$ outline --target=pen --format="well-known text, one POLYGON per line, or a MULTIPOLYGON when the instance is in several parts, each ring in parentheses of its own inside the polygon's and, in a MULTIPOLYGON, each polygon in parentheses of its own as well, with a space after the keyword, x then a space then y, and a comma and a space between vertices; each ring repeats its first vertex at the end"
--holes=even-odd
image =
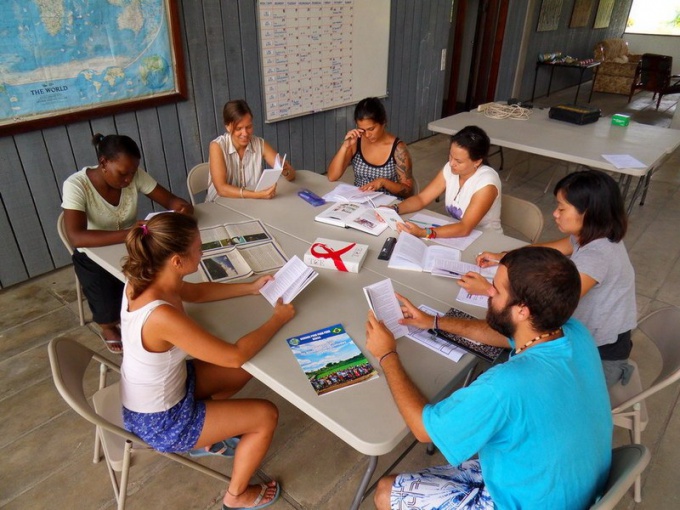
POLYGON ((464 275, 460 273, 446 269, 442 268, 437 268, 437 271, 440 271, 448 273, 452 275, 455 275, 455 277, 458 277, 454 279, 459 279, 463 277, 464 275))
POLYGON ((405 220, 407 221, 418 224, 430 227, 439 227, 442 225, 436 224, 429 224, 431 223, 415 220, 414 220, 408 219, 410 220, 405 220))
MULTIPOLYGON (((500 263, 500 260, 492 258, 490 258, 486 257, 483 259, 489 262, 500 263)), ((483 253, 481 252, 477 254, 477 256, 481 256, 483 253)))

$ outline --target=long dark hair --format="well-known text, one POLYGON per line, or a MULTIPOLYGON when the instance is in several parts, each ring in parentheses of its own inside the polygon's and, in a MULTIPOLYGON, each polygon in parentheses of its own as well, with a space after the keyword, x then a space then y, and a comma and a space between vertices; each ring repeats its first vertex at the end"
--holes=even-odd
POLYGON ((586 170, 569 174, 560 180, 556 185, 554 191, 555 197, 561 190, 566 201, 577 209, 579 213, 583 215, 583 226, 578 236, 579 244, 583 246, 597 239, 606 238, 613 242, 620 242, 626 234, 628 221, 625 210, 623 198, 617 184, 612 177, 599 170, 586 170))

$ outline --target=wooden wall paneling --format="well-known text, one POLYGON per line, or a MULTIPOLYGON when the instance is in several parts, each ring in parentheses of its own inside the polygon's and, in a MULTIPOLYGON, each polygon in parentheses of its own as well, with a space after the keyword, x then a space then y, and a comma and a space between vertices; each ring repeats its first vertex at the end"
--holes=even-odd
POLYGON ((265 127, 264 121, 265 117, 263 106, 262 89, 260 77, 260 69, 259 52, 257 36, 256 9, 254 0, 239 0, 239 13, 241 28, 241 40, 246 99, 253 113, 254 130, 257 135, 263 137, 269 142, 275 145, 276 140, 270 140, 270 129, 265 127))
MULTIPOLYGON (((338 137, 337 132, 337 126, 339 125, 338 116, 339 108, 325 112, 324 117, 324 121, 325 125, 324 130, 324 152, 323 163, 320 167, 315 169, 315 172, 320 173, 325 173, 328 165, 335 154, 338 148, 336 141, 338 137)), ((344 117, 341 122, 344 126, 344 117)))
MULTIPOLYGON (((140 167, 156 178, 156 170, 147 163, 145 148, 142 142, 140 131, 140 126, 135 112, 127 112, 116 115, 114 118, 118 134, 126 135, 133 139, 138 145, 140 149, 142 157, 140 163, 140 167)), ((140 196, 138 200, 138 218, 142 218, 147 214, 153 210, 152 201, 145 196, 140 196)), ((97 163, 96 158, 93 158, 93 162, 89 165, 94 165, 97 163)), ((147 128, 145 126, 141 126, 142 130, 147 128)))
POLYGON ((239 16, 239 6, 238 2, 230 1, 228 2, 223 2, 222 13, 224 32, 225 55, 228 78, 228 84, 230 97, 224 98, 223 104, 230 99, 246 98, 242 47, 241 46, 241 30, 239 16))
POLYGON ((304 164, 304 150, 302 120, 301 116, 289 120, 287 124, 289 135, 289 143, 290 151, 289 155, 290 161, 294 168, 296 169, 312 170, 311 168, 307 168, 304 164))
MULTIPOLYGON (((56 217, 53 213, 55 203, 58 210, 58 192, 55 185, 41 132, 35 131, 15 136, 16 151, 10 157, 15 156, 21 163, 11 165, 23 169, 23 175, 2 179, 1 184, 0 188, 3 189, 5 205, 29 276, 33 277, 54 269, 54 264, 52 260, 41 221, 52 216, 56 222, 56 217), (50 178, 44 180, 45 172, 49 172, 50 178)), ((52 223, 49 226, 50 230, 57 223, 52 223)))
MULTIPOLYGON (((438 11, 436 27, 436 41, 435 46, 439 51, 439 56, 441 59, 441 50, 448 47, 449 34, 452 29, 451 17, 453 0, 438 0, 438 11)), ((436 81, 436 86, 433 91, 433 101, 428 110, 428 122, 442 117, 443 112, 444 92, 446 71, 439 71, 436 81)), ((428 130, 426 123, 421 134, 424 137, 434 134, 428 130)), ((451 62, 451 55, 447 54, 445 63, 451 62)), ((440 62, 437 69, 440 69, 440 62)))
POLYGON ((161 133, 161 137, 164 157, 168 175, 169 190, 175 194, 188 200, 189 198, 188 191, 186 187, 186 176, 189 169, 202 161, 196 160, 192 166, 187 166, 185 162, 184 148, 184 144, 181 136, 176 105, 171 104, 162 106, 157 109, 158 117, 161 133))
POLYGON ((183 9, 179 9, 179 22, 182 34, 182 45, 185 65, 187 92, 187 100, 176 103, 179 130, 183 146, 184 158, 185 166, 190 169, 196 164, 207 160, 208 148, 208 142, 202 147, 198 125, 194 97, 194 92, 192 76, 192 69, 188 44, 188 38, 187 34, 189 29, 185 26, 183 9))
POLYGON ((318 172, 318 170, 315 165, 314 156, 314 147, 315 145, 314 140, 315 136, 314 127, 314 115, 307 115, 302 117, 303 135, 303 168, 313 171, 318 172))
POLYGON ((225 3, 218 0, 204 0, 204 20, 206 36, 209 67, 210 71, 210 80, 212 84, 212 111, 215 118, 215 124, 219 133, 222 125, 222 108, 230 94, 228 83, 228 73, 226 61, 224 34, 224 29, 222 21, 221 5, 225 3))
MULTIPOLYGON (((165 156, 163 151, 161 131, 156 108, 137 111, 137 118, 140 128, 140 147, 144 156, 145 164, 144 168, 160 185, 167 189, 171 187, 169 183, 168 172, 165 156)), ((138 213, 140 218, 144 217, 150 211, 140 206, 138 213)), ((151 206, 153 211, 164 210, 160 205, 153 203, 151 206)))
POLYGON ((405 48, 406 53, 402 61, 408 70, 407 89, 405 111, 409 113, 406 116, 407 121, 401 133, 401 137, 408 143, 416 140, 418 131, 417 120, 418 119, 417 110, 423 99, 420 95, 422 91, 419 86, 420 83, 421 73, 426 73, 424 66, 425 62, 423 58, 423 49, 426 45, 425 40, 430 29, 423 26, 424 21, 423 18, 424 13, 423 2, 414 2, 414 6, 411 27, 411 41, 405 48))
POLYGON ((49 199, 54 199, 56 203, 51 204, 51 217, 40 219, 47 234, 47 240, 55 267, 61 267, 71 263, 71 254, 66 251, 61 240, 56 233, 56 221, 61 211, 61 202, 63 182, 76 170, 76 166, 68 139, 68 134, 64 126, 44 129, 42 133, 50 164, 50 172, 45 172, 44 178, 47 182, 49 177, 53 178, 56 194, 49 199))
MULTIPOLYGON (((290 133, 289 122, 280 122, 273 124, 277 131, 277 145, 273 147, 280 155, 287 154, 286 161, 293 161, 293 155, 291 151, 290 140, 290 133)), ((292 163, 294 168, 298 168, 293 163, 292 163)))
POLYGON ((415 104, 413 129, 411 140, 416 140, 428 136, 427 124, 430 120, 430 109, 435 96, 431 93, 436 90, 436 81, 439 75, 439 59, 437 55, 441 56, 441 47, 437 45, 436 31, 438 11, 436 1, 423 6, 420 26, 424 27, 420 36, 418 64, 418 70, 416 74, 416 83, 415 104))
POLYGON ((72 173, 86 166, 96 165, 97 161, 95 147, 91 144, 93 133, 89 122, 84 121, 67 125, 66 128, 71 147, 76 164, 75 168, 72 169, 72 173))
POLYGON ((313 162, 313 170, 317 173, 323 172, 325 165, 325 151, 324 128, 325 127, 324 116, 326 112, 325 112, 312 115, 313 121, 313 149, 314 153, 313 162))
POLYGON ((105 136, 111 134, 116 134, 116 126, 113 117, 103 117, 101 118, 91 119, 90 124, 91 130, 93 134, 100 133, 105 136))
POLYGON ((407 21, 413 18, 413 3, 407 3, 401 0, 397 2, 395 44, 389 58, 393 63, 395 71, 393 77, 393 81, 389 84, 391 109, 393 118, 391 125, 392 133, 406 141, 408 137, 404 134, 408 120, 408 113, 405 106, 408 93, 408 78, 409 58, 408 51, 411 40, 410 30, 406 30, 407 21))
POLYGON ((193 85, 193 104, 198 125, 199 141, 204 160, 207 161, 209 143, 217 134, 223 132, 216 124, 212 96, 212 85, 210 81, 210 65, 205 31, 202 2, 182 2, 184 14, 189 57, 191 61, 191 81, 193 85))
POLYGON ((3 288, 25 280, 30 276, 27 272, 17 238, 14 231, 13 215, 10 215, 9 207, 14 207, 15 193, 20 187, 19 181, 23 178, 20 160, 12 137, 0 137, 0 152, 3 156, 3 170, 0 174, 0 234, 2 241, 0 245, 0 284, 3 288))

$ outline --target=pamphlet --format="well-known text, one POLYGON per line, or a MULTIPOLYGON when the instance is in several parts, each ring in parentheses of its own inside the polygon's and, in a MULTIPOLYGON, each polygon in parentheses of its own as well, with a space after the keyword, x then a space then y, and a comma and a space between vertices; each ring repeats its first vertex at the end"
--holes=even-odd
POLYGON ((379 207, 374 210, 383 219, 392 230, 397 231, 397 223, 403 223, 404 221, 395 210, 389 207, 379 207))
POLYGON ((381 192, 373 191, 361 191, 359 187, 343 183, 339 183, 334 190, 325 194, 322 198, 329 202, 343 202, 368 203, 373 207, 377 207, 381 205, 386 205, 392 203, 395 199, 394 197, 381 192))
MULTIPOLYGON (((482 231, 474 229, 468 236, 464 237, 443 238, 439 237, 432 240, 436 243, 463 251, 469 247, 474 241, 482 235, 482 231)), ((415 224, 422 228, 440 227, 446 224, 456 223, 457 221, 452 218, 443 219, 423 213, 417 213, 410 218, 406 220, 415 224)))
POLYGON ((395 294, 391 279, 387 279, 365 287, 364 288, 364 293, 371 309, 379 321, 383 321, 385 325, 393 334, 395 338, 399 338, 408 334, 408 327, 397 322, 403 318, 403 313, 395 294))
POLYGON ((368 360, 362 353, 345 330, 342 324, 337 324, 302 335, 290 338, 286 340, 301 367, 311 384, 317 395, 323 395, 339 389, 343 389, 358 383, 379 377, 378 373, 368 360))
POLYGON ((318 273, 304 264, 297 256, 293 256, 274 276, 274 279, 268 282, 260 289, 260 292, 273 307, 279 298, 282 298, 284 303, 289 303, 313 280, 318 276, 318 273))
POLYGON ((203 271, 208 280, 214 282, 226 282, 262 273, 270 272, 283 266, 287 259, 282 250, 274 240, 270 241, 234 246, 219 250, 210 250, 203 257, 200 264, 203 271))
POLYGON ((256 186, 254 191, 261 191, 275 185, 283 171, 286 157, 285 153, 282 159, 278 153, 275 158, 274 169, 264 169, 256 186))
POLYGON ((261 221, 257 220, 249 220, 247 221, 221 225, 200 229, 200 233, 202 244, 200 249, 204 252, 221 249, 229 246, 258 243, 269 241, 273 239, 261 221))
MULTIPOLYGON (((491 363, 492 363, 504 352, 503 348, 480 343, 474 341, 451 333, 445 332, 441 330, 437 330, 436 335, 440 338, 457 346, 491 363)), ((461 319, 476 319, 470 315, 452 307, 445 315, 447 317, 453 317, 461 319)))
POLYGON ((379 235, 388 227, 387 223, 377 214, 375 209, 362 206, 361 204, 355 203, 340 202, 333 205, 315 217, 316 221, 346 228, 353 228, 374 235, 379 235))
POLYGON ((459 261, 461 256, 460 251, 455 249, 437 245, 428 245, 423 241, 413 235, 403 231, 399 236, 393 252, 388 264, 388 268, 412 270, 417 271, 432 272, 437 268, 441 268, 442 271, 448 271, 450 261, 459 261))
POLYGON ((488 302, 489 296, 485 295, 480 295, 470 294, 465 288, 461 288, 458 294, 456 299, 457 301, 465 304, 469 304, 474 306, 478 306, 482 308, 488 309, 488 302))
MULTIPOLYGON (((429 329, 421 329, 414 326, 408 326, 409 333, 405 336, 453 361, 458 362, 466 352, 466 351, 436 336, 433 330, 429 329)), ((425 305, 420 305, 418 309, 430 315, 443 315, 438 311, 433 309, 425 305)))

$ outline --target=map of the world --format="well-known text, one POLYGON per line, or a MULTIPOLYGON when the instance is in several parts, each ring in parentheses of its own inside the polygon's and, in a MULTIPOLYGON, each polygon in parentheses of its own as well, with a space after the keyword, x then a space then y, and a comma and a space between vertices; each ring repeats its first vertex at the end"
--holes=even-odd
POLYGON ((165 0, 0 0, 2 11, 0 18, 0 124, 8 124, 19 118, 44 115, 50 112, 101 106, 131 99, 139 99, 174 91, 176 86, 172 66, 172 59, 165 0))

